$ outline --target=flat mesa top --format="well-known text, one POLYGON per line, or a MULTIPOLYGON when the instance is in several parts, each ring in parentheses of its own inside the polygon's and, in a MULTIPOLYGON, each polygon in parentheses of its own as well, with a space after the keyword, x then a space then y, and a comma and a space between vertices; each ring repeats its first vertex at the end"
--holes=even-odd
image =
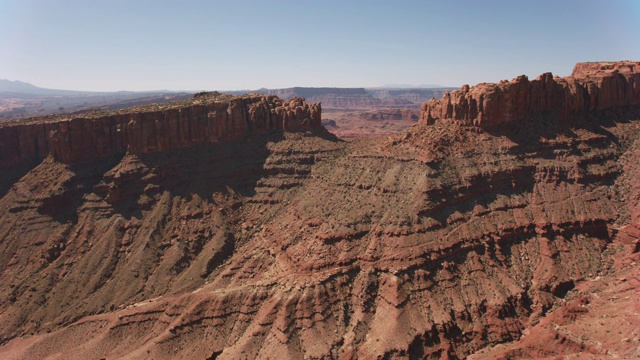
POLYGON ((583 77, 603 72, 610 72, 617 71, 627 73, 633 73, 640 72, 640 61, 612 61, 608 62, 581 62, 576 64, 571 75, 577 77, 583 77))
POLYGON ((214 91, 197 93, 190 99, 184 100, 171 101, 173 102, 148 104, 119 109, 100 109, 90 110, 78 113, 68 114, 56 114, 12 120, 4 123, 0 123, 0 127, 39 123, 45 123, 76 119, 92 119, 109 116, 123 115, 137 113, 147 113, 185 108, 196 105, 208 105, 216 103, 226 103, 235 99, 240 100, 263 99, 274 101, 279 98, 275 95, 266 95, 255 93, 237 96, 226 94, 222 94, 214 91))

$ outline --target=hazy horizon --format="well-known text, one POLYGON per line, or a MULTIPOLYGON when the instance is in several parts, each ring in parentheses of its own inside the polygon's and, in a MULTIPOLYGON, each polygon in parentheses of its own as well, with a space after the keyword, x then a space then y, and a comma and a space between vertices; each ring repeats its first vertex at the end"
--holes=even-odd
MULTIPOLYGON (((19 80, 10 80, 0 78, 0 91, 19 92, 29 93, 32 87, 39 90, 46 90, 72 92, 78 90, 70 89, 60 89, 44 88, 37 85, 19 80), (16 90, 8 90, 2 87, 8 82, 16 85, 16 90)), ((348 88, 381 89, 427 89, 450 88, 446 86, 442 86, 438 84, 422 84, 418 85, 412 84, 385 84, 381 86, 369 87, 354 86, 348 88)), ((209 91, 206 89, 183 89, 179 90, 163 89, 154 89, 150 90, 134 90, 136 91, 123 90, 107 91, 110 92, 188 92, 209 91)), ((265 87, 250 89, 212 89, 210 90, 237 92, 244 91, 274 90, 296 88, 300 88, 300 86, 294 86, 286 88, 265 88, 265 87)), ((326 88, 346 88, 344 87, 312 87, 301 87, 304 88, 315 88, 319 89, 326 88)), ((79 90, 80 92, 91 92, 93 91, 79 90)))
POLYGON ((387 84, 434 84, 450 87, 511 79, 522 74, 533 77, 548 71, 566 77, 578 61, 640 60, 640 3, 632 1, 473 1, 439 2, 427 1, 371 2, 340 1, 308 2, 284 1, 219 1, 204 3, 189 1, 114 1, 95 3, 65 0, 57 2, 0 0, 0 78, 27 82, 42 88, 88 91, 171 91, 272 89, 292 87, 381 87, 387 84))

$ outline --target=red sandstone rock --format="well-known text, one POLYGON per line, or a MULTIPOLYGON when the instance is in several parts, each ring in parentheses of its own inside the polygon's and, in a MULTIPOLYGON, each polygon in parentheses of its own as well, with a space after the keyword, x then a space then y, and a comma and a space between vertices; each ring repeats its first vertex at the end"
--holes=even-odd
POLYGON ((467 84, 460 89, 446 94, 439 100, 433 99, 421 106, 421 123, 430 124, 439 119, 451 119, 465 123, 486 127, 524 119, 531 115, 546 112, 557 113, 563 116, 579 112, 610 109, 616 107, 640 105, 640 62, 620 62, 618 63, 581 63, 576 66, 572 75, 564 78, 553 77, 551 73, 546 73, 531 81, 524 74, 509 82, 503 81, 497 84, 491 83, 482 83, 470 88, 467 84))
POLYGON ((99 159, 116 154, 129 153, 148 153, 196 144, 222 142, 233 140, 251 133, 275 130, 298 131, 320 127, 321 104, 307 104, 304 99, 294 98, 283 102, 275 96, 265 96, 246 96, 228 99, 224 98, 205 101, 201 97, 188 104, 164 110, 146 110, 121 114, 80 117, 42 122, 12 123, 0 126, 0 169, 20 164, 30 160, 42 159, 49 154, 59 161, 70 164, 99 159))
MULTIPOLYGON (((637 347, 637 263, 639 187, 640 107, 630 117, 608 118, 606 124, 580 117, 569 123, 550 116, 544 128, 528 120, 497 134, 446 121, 430 126, 415 126, 397 137, 338 141, 317 131, 308 133, 277 132, 246 136, 245 140, 163 148, 177 142, 206 140, 206 132, 187 135, 192 127, 159 128, 145 117, 134 118, 130 136, 146 139, 136 151, 120 157, 71 165, 49 158, 8 180, 12 186, 0 189, 0 300, 0 338, 0 359, 66 358, 158 358, 464 358, 490 346, 518 341, 533 325, 554 323, 561 327, 540 338, 554 346, 553 352, 524 341, 524 349, 509 349, 506 356, 584 355, 585 350, 604 356, 609 348, 631 356, 637 347), (616 304, 626 308, 616 320, 629 322, 619 328, 632 334, 628 342, 605 343, 600 350, 571 335, 588 315, 576 290, 624 297, 618 300, 601 295, 595 315, 614 313, 616 304), (610 280, 620 281, 613 294, 607 291, 610 280), (622 265, 612 260, 622 254, 630 255, 622 265)), ((257 101, 248 106, 236 103, 225 107, 224 135, 269 126, 275 118, 286 130, 319 122, 319 111, 301 122, 291 121, 307 111, 305 103, 295 99, 274 107, 257 101), (247 128, 239 119, 252 118, 247 128)), ((605 320, 602 330, 619 327, 615 321, 605 320)), ((82 132, 69 123, 64 133, 82 132)), ((535 103, 549 103, 545 91, 535 103)), ((175 117, 192 119, 185 111, 175 117)), ((0 172, 3 185, 8 172, 0 172)))
POLYGON ((619 61, 617 62, 587 62, 577 63, 574 68, 572 74, 573 77, 580 78, 593 76, 598 73, 611 73, 615 72, 628 73, 633 73, 640 72, 640 61, 619 61))

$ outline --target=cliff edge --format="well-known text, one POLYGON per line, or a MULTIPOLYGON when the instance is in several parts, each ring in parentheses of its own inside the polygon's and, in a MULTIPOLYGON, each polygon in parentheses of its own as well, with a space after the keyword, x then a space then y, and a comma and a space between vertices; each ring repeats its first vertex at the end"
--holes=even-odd
POLYGON ((576 91, 584 101, 631 104, 626 98, 633 75, 622 65, 605 65, 599 70, 581 66, 569 80, 544 76, 539 80, 479 86, 453 96, 471 105, 475 91, 496 87, 483 95, 481 125, 504 124, 485 131, 464 124, 480 119, 435 121, 435 126, 413 126, 399 135, 335 141, 332 136, 311 136, 303 130, 318 125, 320 109, 299 100, 286 102, 254 95, 235 98, 212 93, 199 95, 185 103, 112 113, 84 114, 84 121, 46 118, 20 124, 26 150, 37 144, 47 157, 34 166, 0 171, 0 360, 13 359, 298 359, 517 358, 635 358, 640 348, 640 316, 637 310, 640 267, 640 106, 581 113, 574 97, 559 97, 576 91), (567 111, 567 119, 554 113, 567 111))
POLYGON ((572 75, 562 78, 545 73, 530 81, 527 76, 522 75, 510 81, 505 80, 498 83, 481 83, 473 87, 464 84, 460 90, 445 93, 440 100, 432 99, 421 106, 420 122, 429 125, 440 119, 451 119, 466 124, 487 127, 524 119, 528 116, 545 112, 559 113, 562 117, 573 113, 611 109, 617 107, 634 106, 640 104, 640 61, 622 61, 620 62, 600 62, 578 63, 574 68, 572 75))
POLYGON ((112 155, 126 153, 147 153, 198 144, 230 141, 251 133, 275 130, 290 131, 301 131, 321 126, 321 103, 309 104, 302 98, 294 98, 284 101, 273 95, 248 95, 236 97, 214 93, 200 93, 190 100, 160 105, 140 107, 118 111, 85 113, 71 118, 58 117, 29 119, 25 121, 0 125, 0 169, 12 167, 30 161, 40 161, 50 154, 57 160, 69 164, 99 159, 112 155))

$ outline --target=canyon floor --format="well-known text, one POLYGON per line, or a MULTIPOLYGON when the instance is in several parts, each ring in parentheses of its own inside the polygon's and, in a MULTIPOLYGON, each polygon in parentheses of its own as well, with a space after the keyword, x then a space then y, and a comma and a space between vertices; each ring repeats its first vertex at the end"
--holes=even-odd
POLYGON ((400 133, 406 130, 417 123, 419 115, 419 109, 403 108, 368 108, 364 107, 357 109, 345 109, 335 108, 323 109, 323 125, 332 133, 341 138, 352 138, 376 136, 387 136, 400 133))

